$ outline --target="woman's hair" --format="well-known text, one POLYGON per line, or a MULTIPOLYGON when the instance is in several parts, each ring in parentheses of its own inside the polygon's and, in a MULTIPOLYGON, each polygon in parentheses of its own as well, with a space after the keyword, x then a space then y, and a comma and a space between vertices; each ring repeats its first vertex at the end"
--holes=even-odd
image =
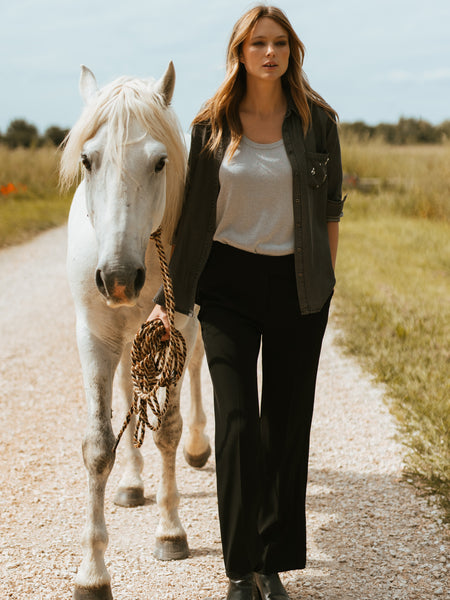
POLYGON ((211 133, 207 148, 213 153, 220 145, 225 127, 228 126, 231 136, 229 156, 233 156, 242 138, 242 126, 239 115, 239 106, 245 94, 246 88, 246 72, 245 67, 240 61, 243 44, 259 20, 265 17, 271 18, 282 27, 288 34, 290 53, 287 71, 282 77, 282 85, 290 94, 296 106, 301 117, 304 134, 308 129, 311 122, 310 103, 314 103, 325 109, 333 120, 337 120, 337 114, 325 101, 320 95, 311 88, 302 67, 305 54, 305 48, 283 11, 276 7, 260 5, 253 8, 244 14, 236 23, 233 29, 228 46, 225 79, 213 97, 208 100, 195 118, 193 124, 207 122, 211 123, 211 133))

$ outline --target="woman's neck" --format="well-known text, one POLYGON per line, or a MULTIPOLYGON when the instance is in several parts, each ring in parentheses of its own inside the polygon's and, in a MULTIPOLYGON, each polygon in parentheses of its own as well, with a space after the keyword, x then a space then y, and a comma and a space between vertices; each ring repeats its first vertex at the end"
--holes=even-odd
POLYGON ((266 82, 258 80, 254 83, 247 85, 246 93, 239 107, 239 113, 243 134, 250 139, 258 143, 270 143, 278 141, 282 138, 282 126, 286 112, 287 101, 282 89, 281 82, 266 82))
POLYGON ((275 82, 269 82, 254 80, 248 78, 246 92, 243 99, 240 104, 240 111, 253 114, 262 117, 269 117, 274 114, 285 112, 287 103, 286 98, 279 80, 275 82))

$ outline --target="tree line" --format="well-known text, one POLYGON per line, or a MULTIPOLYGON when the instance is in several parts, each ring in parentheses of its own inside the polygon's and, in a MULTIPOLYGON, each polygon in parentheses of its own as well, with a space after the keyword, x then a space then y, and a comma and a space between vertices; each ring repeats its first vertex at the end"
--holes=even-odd
MULTIPOLYGON (((405 118, 400 118, 397 124, 383 123, 372 126, 362 121, 340 123, 340 130, 344 138, 365 141, 376 139, 391 144, 400 145, 430 143, 444 143, 450 141, 450 120, 445 121, 439 125, 433 125, 423 119, 405 118)), ((44 145, 50 145, 59 146, 63 141, 69 130, 55 125, 49 126, 41 136, 36 126, 23 119, 16 119, 11 121, 5 133, 0 132, 0 143, 4 144, 11 148, 22 147, 38 147, 44 145)))
POLYGON ((50 145, 59 146, 63 141, 69 130, 70 129, 63 129, 55 125, 49 126, 41 136, 36 126, 28 122, 24 119, 14 119, 9 124, 4 135, 0 130, 0 143, 6 145, 11 148, 24 147, 28 148, 33 147, 39 147, 45 145, 50 145))
POLYGON ((350 140, 355 138, 359 141, 380 140, 392 145, 423 144, 436 144, 450 142, 450 120, 447 120, 438 125, 433 125, 426 121, 421 119, 407 118, 400 118, 396 124, 382 123, 373 126, 369 125, 362 121, 358 121, 351 123, 344 122, 340 124, 340 130, 343 137, 350 140))

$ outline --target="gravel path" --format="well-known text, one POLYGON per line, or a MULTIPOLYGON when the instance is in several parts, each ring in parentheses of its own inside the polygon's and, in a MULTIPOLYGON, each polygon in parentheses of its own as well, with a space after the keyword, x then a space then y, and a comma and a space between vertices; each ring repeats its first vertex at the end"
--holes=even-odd
MULTIPOLYGON (((0 252, 0 405, 2 421, 0 444, 0 600, 57 600, 70 599, 74 575, 81 559, 80 536, 85 517, 85 475, 80 449, 86 413, 74 333, 74 313, 65 276, 65 227, 41 235, 29 243, 0 252)), ((439 511, 416 494, 411 486, 401 481, 402 449, 394 439, 395 427, 382 399, 384 389, 374 386, 352 358, 344 357, 332 340, 335 334, 331 323, 324 343, 313 428, 308 499, 309 562, 305 571, 284 574, 283 579, 292 599, 365 600, 421 600, 450 598, 448 550, 439 511)), ((107 557, 115 600, 222 599, 227 588, 223 570, 216 505, 213 460, 200 472, 187 467, 179 451, 178 482, 181 495, 180 514, 188 535, 191 557, 184 561, 160 563, 152 555, 157 516, 155 493, 159 470, 159 458, 149 435, 144 446, 147 505, 136 509, 124 509, 113 506, 112 498, 119 479, 121 457, 119 446, 118 459, 107 488, 106 516, 110 537, 107 557)), ((213 438, 210 382, 204 367, 204 392, 209 434, 213 438)), ((124 416, 116 412, 114 420, 116 430, 124 416)))

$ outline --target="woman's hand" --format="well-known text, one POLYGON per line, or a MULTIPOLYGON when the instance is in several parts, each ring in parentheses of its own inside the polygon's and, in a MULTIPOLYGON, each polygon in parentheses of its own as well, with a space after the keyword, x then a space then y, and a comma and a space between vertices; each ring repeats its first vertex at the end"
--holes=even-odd
POLYGON ((160 319, 162 322, 166 331, 166 332, 161 338, 162 341, 167 341, 170 337, 170 327, 167 312, 163 306, 156 304, 153 309, 148 318, 147 321, 152 321, 158 319, 160 319))

